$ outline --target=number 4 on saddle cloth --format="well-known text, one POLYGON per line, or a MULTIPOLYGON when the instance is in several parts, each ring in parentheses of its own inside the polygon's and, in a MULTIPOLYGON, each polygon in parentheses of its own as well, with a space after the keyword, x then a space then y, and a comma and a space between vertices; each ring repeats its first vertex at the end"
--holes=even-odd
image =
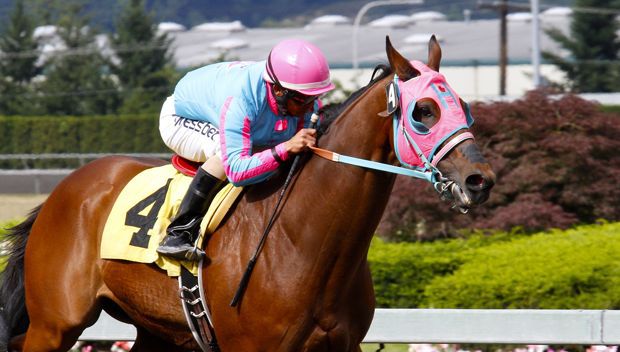
MULTIPOLYGON (((102 237, 101 252, 101 259, 118 259, 144 263, 154 263, 166 271, 169 276, 180 276, 181 265, 197 276, 199 262, 180 261, 159 255, 155 250, 165 235, 165 231, 178 209, 191 181, 196 166, 187 161, 175 156, 172 164, 148 169, 135 176, 122 190, 107 219, 102 237)), ((201 235, 197 246, 201 246, 203 239, 213 233, 240 194, 243 188, 228 184, 215 197, 201 224, 201 235)))

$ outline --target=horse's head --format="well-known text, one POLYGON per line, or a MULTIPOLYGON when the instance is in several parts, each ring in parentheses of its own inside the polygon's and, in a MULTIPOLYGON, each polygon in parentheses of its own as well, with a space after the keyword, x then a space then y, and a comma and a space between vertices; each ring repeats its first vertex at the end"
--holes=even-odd
POLYGON ((404 166, 434 173, 433 181, 443 197, 453 199, 457 208, 463 212, 487 200, 491 189, 495 182, 495 175, 490 165, 481 154, 469 129, 473 122, 468 106, 454 91, 447 82, 444 76, 438 72, 441 59, 441 48, 433 35, 429 42, 429 52, 427 64, 417 61, 408 61, 394 49, 388 37, 386 37, 386 51, 394 77, 387 87, 387 111, 381 115, 394 115, 394 149, 399 160, 404 166))

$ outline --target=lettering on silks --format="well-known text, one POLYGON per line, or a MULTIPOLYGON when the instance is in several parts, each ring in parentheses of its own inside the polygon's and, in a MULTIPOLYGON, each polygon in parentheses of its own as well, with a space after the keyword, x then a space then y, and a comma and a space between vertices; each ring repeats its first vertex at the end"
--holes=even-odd
POLYGON ((198 132, 214 141, 214 137, 219 134, 219 130, 210 123, 205 121, 195 120, 188 119, 177 115, 175 115, 175 126, 183 125, 182 127, 198 132))

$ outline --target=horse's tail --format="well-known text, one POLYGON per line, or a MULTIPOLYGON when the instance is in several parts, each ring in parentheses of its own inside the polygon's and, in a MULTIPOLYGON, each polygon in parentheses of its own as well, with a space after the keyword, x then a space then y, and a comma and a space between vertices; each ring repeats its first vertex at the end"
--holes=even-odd
POLYGON ((0 351, 6 351, 8 342, 11 337, 24 333, 27 329, 29 322, 29 318, 25 307, 24 284, 24 256, 26 244, 33 224, 40 211, 42 204, 31 211, 27 219, 21 223, 9 229, 1 243, 2 249, 5 256, 6 266, 0 278, 0 351))

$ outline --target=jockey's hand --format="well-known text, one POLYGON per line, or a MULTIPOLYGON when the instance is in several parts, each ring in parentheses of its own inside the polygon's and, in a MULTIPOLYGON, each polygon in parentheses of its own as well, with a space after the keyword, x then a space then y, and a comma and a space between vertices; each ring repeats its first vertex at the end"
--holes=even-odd
POLYGON ((306 149, 310 146, 315 146, 316 142, 316 129, 304 128, 297 132, 296 135, 286 142, 285 143, 286 149, 289 154, 298 154, 306 149))

